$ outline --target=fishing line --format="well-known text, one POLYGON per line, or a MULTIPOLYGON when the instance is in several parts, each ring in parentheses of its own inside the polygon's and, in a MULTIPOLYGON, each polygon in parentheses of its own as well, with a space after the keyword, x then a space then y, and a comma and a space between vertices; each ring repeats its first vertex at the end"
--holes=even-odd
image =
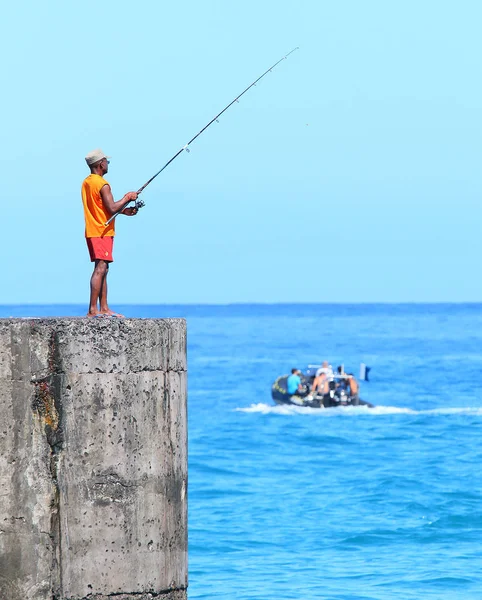
MULTIPOLYGON (((250 88, 254 86, 266 75, 270 72, 280 63, 299 48, 296 47, 270 67, 231 102, 212 119, 186 144, 156 173, 140 188, 136 191, 138 195, 169 165, 184 151, 190 152, 189 148, 190 144, 206 130, 212 123, 217 122, 220 116, 225 112, 247 92, 250 88)), ((118 211, 111 216, 105 225, 107 225, 119 214, 125 209, 126 204, 123 209, 118 211)), ((143 201, 137 199, 136 204, 136 208, 140 208, 145 205, 143 201)))

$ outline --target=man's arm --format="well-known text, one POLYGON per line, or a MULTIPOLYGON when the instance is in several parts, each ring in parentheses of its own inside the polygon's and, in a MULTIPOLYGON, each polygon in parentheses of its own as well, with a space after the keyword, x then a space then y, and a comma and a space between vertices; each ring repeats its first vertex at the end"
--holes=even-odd
POLYGON ((113 197, 111 190, 110 185, 106 184, 101 188, 100 193, 102 200, 104 206, 109 213, 111 215, 122 210, 128 203, 137 199, 137 192, 129 192, 120 200, 116 202, 113 197))

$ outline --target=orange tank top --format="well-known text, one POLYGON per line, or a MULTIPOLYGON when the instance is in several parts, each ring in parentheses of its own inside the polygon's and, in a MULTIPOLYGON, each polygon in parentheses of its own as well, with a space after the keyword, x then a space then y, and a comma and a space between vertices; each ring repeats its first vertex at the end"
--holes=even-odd
POLYGON ((100 191, 104 185, 109 185, 107 181, 99 175, 95 174, 90 174, 83 182, 81 191, 84 210, 85 224, 85 238, 98 237, 111 237, 115 235, 114 221, 107 226, 105 224, 111 215, 106 210, 103 205, 100 191))

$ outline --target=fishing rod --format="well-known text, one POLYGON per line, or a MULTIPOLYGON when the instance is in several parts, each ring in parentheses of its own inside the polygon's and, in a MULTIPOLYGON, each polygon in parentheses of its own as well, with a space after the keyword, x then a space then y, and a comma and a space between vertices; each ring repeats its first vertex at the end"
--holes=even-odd
MULTIPOLYGON (((189 147, 192 142, 198 137, 214 122, 218 122, 218 118, 245 94, 249 89, 257 84, 265 75, 273 70, 279 63, 288 58, 289 55, 296 51, 300 47, 296 47, 269 68, 221 111, 206 125, 186 144, 156 173, 140 188, 136 191, 138 195, 172 162, 185 150, 189 153, 190 152, 189 147)), ((127 204, 122 209, 113 214, 105 224, 108 225, 116 216, 122 212, 127 204)), ((142 201, 137 199, 135 207, 138 209, 141 208, 146 204, 142 201)))

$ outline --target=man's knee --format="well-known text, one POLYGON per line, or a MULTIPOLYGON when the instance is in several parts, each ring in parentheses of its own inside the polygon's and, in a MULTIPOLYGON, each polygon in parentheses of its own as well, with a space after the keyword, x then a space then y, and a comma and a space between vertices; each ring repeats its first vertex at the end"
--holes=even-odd
POLYGON ((99 274, 103 275, 107 273, 109 268, 109 263, 103 260, 96 260, 95 263, 94 271, 99 274))

